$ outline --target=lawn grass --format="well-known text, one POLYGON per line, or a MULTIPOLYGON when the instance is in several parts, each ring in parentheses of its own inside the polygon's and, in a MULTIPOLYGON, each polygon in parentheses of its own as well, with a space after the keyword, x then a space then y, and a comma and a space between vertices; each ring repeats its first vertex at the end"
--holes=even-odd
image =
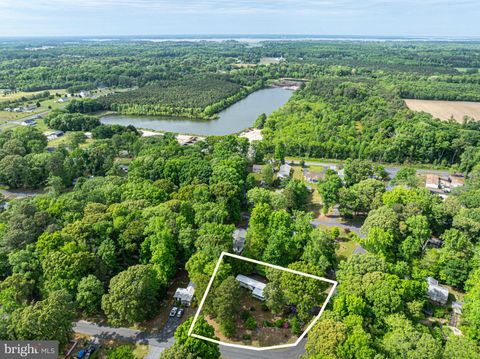
POLYGON ((323 166, 312 165, 308 166, 308 171, 312 172, 321 173, 325 170, 325 167, 323 166))
POLYGON ((147 345, 137 344, 136 344, 135 348, 133 351, 133 355, 134 355, 136 359, 142 359, 147 355, 149 350, 147 345))
POLYGON ((350 256, 352 256, 354 251, 357 244, 354 240, 350 239, 345 236, 339 238, 338 242, 339 246, 336 250, 336 256, 339 262, 343 260, 347 260, 350 256))

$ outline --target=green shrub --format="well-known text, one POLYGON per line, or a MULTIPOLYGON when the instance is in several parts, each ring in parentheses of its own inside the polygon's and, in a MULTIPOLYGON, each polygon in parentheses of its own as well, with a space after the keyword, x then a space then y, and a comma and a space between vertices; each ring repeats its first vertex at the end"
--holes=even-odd
POLYGON ((242 338, 247 341, 251 340, 251 335, 247 334, 244 334, 242 338))
POLYGON ((269 321, 265 320, 263 322, 263 326, 267 328, 270 327, 272 327, 272 325, 269 321))
POLYGON ((242 311, 240 314, 240 318, 244 321, 248 321, 246 320, 250 318, 250 313, 246 311, 242 311))
POLYGON ((291 330, 294 335, 298 335, 301 334, 302 330, 301 331, 301 326, 297 317, 295 317, 290 320, 291 330))
POLYGON ((132 349, 130 345, 123 345, 111 350, 107 355, 107 359, 135 359, 134 355, 133 354, 132 349))
POLYGON ((246 320, 245 325, 245 327, 250 330, 253 330, 257 328, 257 322, 251 317, 250 317, 246 320))
POLYGON ((283 319, 279 319, 275 321, 274 326, 278 328, 282 328, 283 324, 284 324, 284 320, 283 319))

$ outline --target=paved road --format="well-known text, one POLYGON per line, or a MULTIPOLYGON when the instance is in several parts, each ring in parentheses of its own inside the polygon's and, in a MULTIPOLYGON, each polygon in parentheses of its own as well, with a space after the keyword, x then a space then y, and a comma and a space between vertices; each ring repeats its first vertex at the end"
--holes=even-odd
POLYGON ((305 338, 300 344, 295 347, 286 349, 271 350, 263 351, 254 351, 246 349, 238 349, 229 347, 221 346, 220 347, 222 358, 233 359, 299 359, 301 355, 305 352, 305 338))
MULTIPOLYGON (((141 340, 147 340, 149 347, 149 351, 145 359, 158 359, 161 353, 164 349, 173 345, 175 341, 173 337, 174 332, 180 321, 178 318, 169 318, 163 330, 159 332, 150 334, 137 330, 126 328, 113 328, 82 320, 74 323, 74 331, 77 333, 85 334, 103 339, 113 339, 121 341, 134 342, 141 340)), ((232 359, 299 359, 305 350, 305 340, 296 347, 286 349, 262 351, 254 351, 246 349, 240 349, 223 346, 219 346, 223 358, 232 359)))

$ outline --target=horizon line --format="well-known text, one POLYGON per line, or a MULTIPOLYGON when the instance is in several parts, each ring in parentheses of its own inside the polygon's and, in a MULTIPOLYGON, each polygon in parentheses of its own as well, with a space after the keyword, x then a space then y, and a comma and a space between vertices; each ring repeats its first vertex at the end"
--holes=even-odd
POLYGON ((445 39, 480 39, 480 35, 401 35, 351 34, 324 34, 302 33, 289 34, 287 33, 206 33, 187 33, 165 34, 140 34, 90 34, 68 35, 33 35, 0 35, 0 38, 27 38, 99 38, 109 38, 116 37, 120 38, 143 37, 166 37, 170 38, 203 37, 245 37, 249 38, 268 37, 272 38, 289 37, 338 37, 342 38, 346 37, 359 38, 374 38, 389 39, 402 38, 413 39, 417 38, 424 39, 432 38, 445 39))

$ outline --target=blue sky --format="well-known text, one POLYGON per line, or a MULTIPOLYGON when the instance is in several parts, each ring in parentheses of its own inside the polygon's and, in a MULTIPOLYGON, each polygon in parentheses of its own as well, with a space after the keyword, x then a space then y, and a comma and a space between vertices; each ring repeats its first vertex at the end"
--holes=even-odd
POLYGON ((265 0, 76 0, 0 0, 0 36, 89 35, 100 35, 211 34, 295 34, 417 36, 480 36, 480 0, 265 0))

